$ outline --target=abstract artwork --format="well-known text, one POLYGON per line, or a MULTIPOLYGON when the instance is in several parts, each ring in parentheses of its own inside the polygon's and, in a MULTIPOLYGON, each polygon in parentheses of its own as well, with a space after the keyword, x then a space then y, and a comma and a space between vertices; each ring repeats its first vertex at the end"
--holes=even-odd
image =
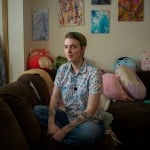
POLYGON ((59 25, 62 26, 80 26, 84 25, 84 0, 58 0, 58 17, 59 25))
POLYGON ((35 40, 48 40, 48 8, 33 8, 32 17, 32 39, 35 40))
POLYGON ((111 0, 91 0, 91 4, 94 5, 104 5, 112 3, 111 2, 111 0))
POLYGON ((143 21, 143 17, 144 13, 143 9, 144 5, 143 7, 144 0, 119 0, 118 3, 118 21, 143 21))
POLYGON ((100 10, 92 10, 91 13, 91 33, 109 33, 110 23, 110 11, 100 10))

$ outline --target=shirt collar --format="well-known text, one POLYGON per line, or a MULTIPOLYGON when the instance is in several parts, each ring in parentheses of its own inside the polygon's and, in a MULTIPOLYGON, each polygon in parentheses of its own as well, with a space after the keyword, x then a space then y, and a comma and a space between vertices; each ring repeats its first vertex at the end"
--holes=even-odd
MULTIPOLYGON (((85 58, 84 61, 81 67, 80 68, 79 72, 77 73, 85 73, 87 70, 87 60, 85 58)), ((68 62, 68 67, 71 72, 72 72, 71 62, 68 62)))

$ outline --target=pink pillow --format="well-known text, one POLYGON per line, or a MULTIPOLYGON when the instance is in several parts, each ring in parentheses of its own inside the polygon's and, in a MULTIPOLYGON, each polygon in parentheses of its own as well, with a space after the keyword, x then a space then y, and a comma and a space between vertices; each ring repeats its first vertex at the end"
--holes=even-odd
POLYGON ((103 83, 103 91, 104 95, 113 100, 127 101, 132 100, 128 95, 123 89, 121 84, 117 75, 109 73, 105 73, 102 75, 103 83))

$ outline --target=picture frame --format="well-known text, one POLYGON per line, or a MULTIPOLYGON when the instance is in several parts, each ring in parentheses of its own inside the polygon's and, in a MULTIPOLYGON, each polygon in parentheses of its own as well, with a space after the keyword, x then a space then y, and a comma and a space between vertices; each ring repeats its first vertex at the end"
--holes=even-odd
POLYGON ((144 15, 144 0, 134 0, 130 1, 122 0, 118 0, 118 21, 143 21, 144 15))
POLYGON ((91 4, 94 5, 107 5, 111 4, 111 0, 91 0, 91 4))
POLYGON ((91 33, 101 33, 106 34, 110 32, 110 11, 108 10, 92 10, 91 13, 91 33))
POLYGON ((48 8, 33 8, 32 11, 32 40, 48 40, 48 8))
POLYGON ((85 21, 84 6, 84 0, 70 0, 72 1, 66 0, 58 0, 58 22, 59 26, 63 27, 70 26, 81 26, 85 25, 85 21))

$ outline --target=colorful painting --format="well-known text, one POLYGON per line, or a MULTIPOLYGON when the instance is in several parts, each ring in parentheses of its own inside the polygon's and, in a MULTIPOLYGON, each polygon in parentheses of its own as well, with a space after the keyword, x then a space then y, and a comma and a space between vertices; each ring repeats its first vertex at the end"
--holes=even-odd
POLYGON ((109 33, 110 23, 110 11, 98 10, 92 10, 91 13, 91 33, 109 33))
POLYGON ((119 0, 118 3, 118 20, 121 21, 143 21, 143 16, 144 14, 143 9, 144 5, 143 7, 144 0, 119 0))
POLYGON ((91 4, 94 5, 104 5, 112 3, 111 2, 111 0, 91 0, 91 4))
POLYGON ((48 40, 48 8, 33 8, 32 17, 32 39, 35 40, 48 40))
POLYGON ((84 25, 84 0, 59 0, 58 3, 58 18, 60 26, 80 26, 84 25))

